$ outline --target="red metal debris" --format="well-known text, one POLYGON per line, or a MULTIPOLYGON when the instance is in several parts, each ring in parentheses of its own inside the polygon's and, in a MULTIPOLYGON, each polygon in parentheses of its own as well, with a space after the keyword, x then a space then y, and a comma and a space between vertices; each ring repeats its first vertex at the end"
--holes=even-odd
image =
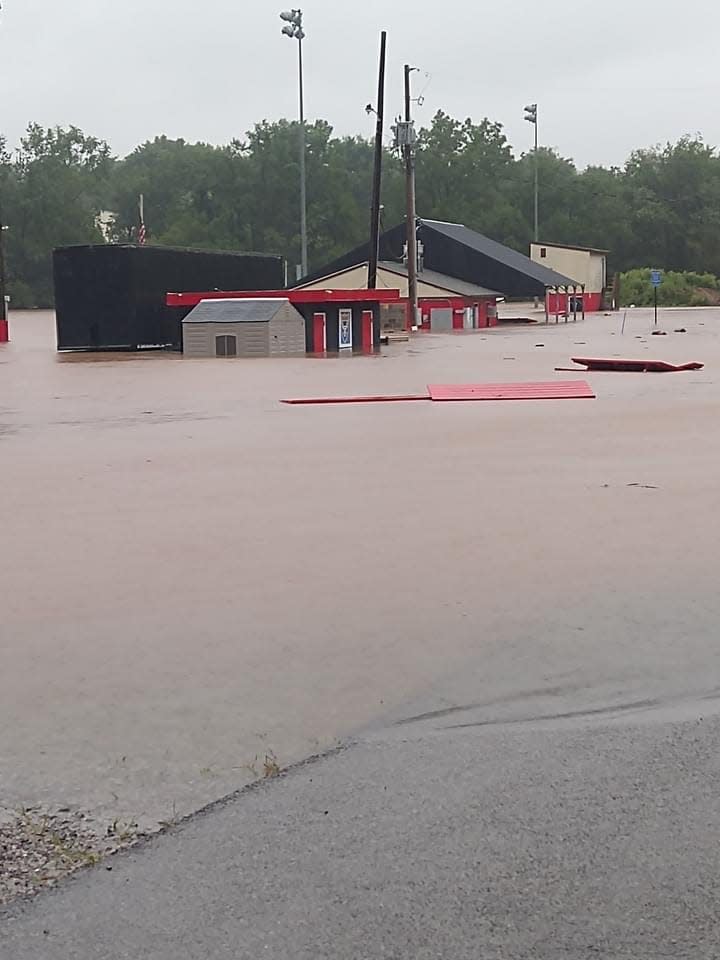
POLYGON ((388 395, 340 397, 305 398, 287 399, 281 400, 282 403, 290 405, 316 405, 339 404, 368 403, 391 402, 422 401, 428 401, 432 399, 427 393, 422 395, 388 395))
POLYGON ((588 383, 584 381, 552 381, 548 382, 497 384, 439 385, 429 385, 430 396, 435 401, 517 400, 566 399, 595 398, 595 395, 588 383))
POLYGON ((588 371, 642 372, 671 372, 703 369, 704 364, 699 362, 691 362, 683 364, 674 364, 664 361, 641 359, 602 358, 572 358, 572 362, 586 367, 588 371))
POLYGON ((434 385, 428 386, 428 393, 421 395, 392 395, 287 399, 280 402, 293 405, 339 404, 412 401, 431 400, 436 402, 453 401, 563 399, 595 398, 595 394, 585 381, 551 381, 553 382, 500 384, 434 385))

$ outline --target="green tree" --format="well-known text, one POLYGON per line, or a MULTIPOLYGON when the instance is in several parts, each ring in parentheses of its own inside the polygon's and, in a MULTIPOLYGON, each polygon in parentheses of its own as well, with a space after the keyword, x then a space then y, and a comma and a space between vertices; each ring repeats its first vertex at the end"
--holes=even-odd
MULTIPOLYGON (((6 237, 9 289, 15 305, 49 305, 52 300, 51 251, 55 245, 103 241, 97 215, 102 211, 114 212, 113 240, 137 239, 139 194, 144 194, 149 243, 280 253, 288 258, 291 277, 300 258, 299 203, 299 125, 293 121, 259 122, 244 137, 222 146, 158 137, 140 146, 124 159, 114 160, 106 143, 75 128, 46 128, 32 123, 14 156, 0 139, 0 212, 9 229, 6 237)), ((635 151, 622 168, 589 167, 579 172, 572 161, 547 148, 539 150, 540 214, 542 240, 609 248, 612 270, 629 270, 651 264, 669 270, 720 274, 720 156, 699 138, 684 138, 674 144, 635 151)), ((418 136, 417 193, 419 216, 459 221, 525 253, 532 234, 534 155, 515 156, 499 122, 459 120, 440 111, 418 136)), ((305 126, 310 268, 318 267, 367 240, 374 150, 371 141, 360 137, 335 137, 330 124, 320 120, 305 126)), ((385 150, 383 186, 383 226, 400 222, 405 214, 404 166, 395 151, 385 150)))
POLYGON ((512 189, 515 183, 513 154, 500 125, 486 119, 475 125, 469 118, 461 122, 440 111, 434 118, 430 127, 420 131, 418 141, 417 178, 418 210, 423 217, 461 222, 499 239, 514 237, 522 232, 523 217, 512 197, 512 189))
POLYGON ((10 294, 15 306, 47 306, 53 302, 51 252, 54 247, 75 243, 103 242, 103 234, 97 225, 113 164, 108 144, 86 135, 75 127, 46 129, 31 123, 9 172, 3 174, 5 190, 3 205, 8 226, 7 243, 7 258, 10 294))
POLYGON ((716 151, 701 140, 685 137, 673 145, 634 152, 626 163, 625 176, 631 198, 629 222, 633 237, 632 259, 636 265, 649 262, 677 270, 695 269, 720 272, 720 163, 716 151))
POLYGON ((175 140, 159 137, 140 146, 118 165, 113 181, 112 200, 113 208, 117 213, 114 238, 119 241, 136 240, 139 222, 138 197, 143 194, 146 202, 145 217, 150 242, 174 245, 220 248, 234 248, 237 240, 232 201, 235 184, 233 167, 237 160, 230 148, 215 147, 204 143, 191 144, 181 139, 175 140))

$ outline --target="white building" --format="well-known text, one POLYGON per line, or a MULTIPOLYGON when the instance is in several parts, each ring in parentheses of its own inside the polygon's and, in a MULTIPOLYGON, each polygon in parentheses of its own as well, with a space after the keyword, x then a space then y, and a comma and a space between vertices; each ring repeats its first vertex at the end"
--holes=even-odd
MULTIPOLYGON (((572 279, 582 288, 583 305, 586 312, 593 312, 601 310, 603 306, 603 295, 607 285, 607 250, 549 243, 531 243, 530 248, 530 257, 534 262, 547 267, 572 279)), ((550 313, 555 312, 554 305, 550 304, 550 313)))

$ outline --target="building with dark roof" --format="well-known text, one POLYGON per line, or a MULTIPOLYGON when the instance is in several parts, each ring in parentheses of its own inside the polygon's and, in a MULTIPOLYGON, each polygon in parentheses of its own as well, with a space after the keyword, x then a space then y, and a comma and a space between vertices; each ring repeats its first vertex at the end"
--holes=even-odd
MULTIPOLYGON (((497 292, 470 282, 423 268, 418 275, 418 289, 419 325, 426 330, 475 329, 494 325, 496 321, 497 292)), ((387 330, 409 326, 408 271, 406 264, 392 261, 382 261, 378 264, 377 281, 378 288, 399 289, 401 299, 395 304, 382 305, 383 328, 387 330), (399 324, 392 323, 397 319, 401 320, 399 324)), ((298 289, 319 290, 329 288, 335 290, 362 288, 367 284, 368 265, 366 261, 310 281, 298 289)))
MULTIPOLYGON (((461 224, 422 219, 417 219, 417 235, 423 251, 422 262, 424 270, 431 271, 493 291, 510 298, 544 298, 548 291, 566 290, 575 286, 575 281, 559 272, 534 262, 528 257, 461 224)), ((302 286, 365 262, 369 259, 369 243, 365 243, 300 281, 302 286)), ((405 252, 406 236, 406 224, 402 223, 382 234, 380 238, 380 257, 382 261, 402 264, 405 252)))

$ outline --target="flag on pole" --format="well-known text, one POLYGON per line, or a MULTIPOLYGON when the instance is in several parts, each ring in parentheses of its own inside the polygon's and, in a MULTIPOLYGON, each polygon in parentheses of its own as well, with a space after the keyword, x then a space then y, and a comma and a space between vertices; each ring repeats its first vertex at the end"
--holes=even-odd
POLYGON ((147 238, 147 232, 144 217, 144 195, 139 195, 139 216, 138 239, 138 243, 145 246, 147 238))

